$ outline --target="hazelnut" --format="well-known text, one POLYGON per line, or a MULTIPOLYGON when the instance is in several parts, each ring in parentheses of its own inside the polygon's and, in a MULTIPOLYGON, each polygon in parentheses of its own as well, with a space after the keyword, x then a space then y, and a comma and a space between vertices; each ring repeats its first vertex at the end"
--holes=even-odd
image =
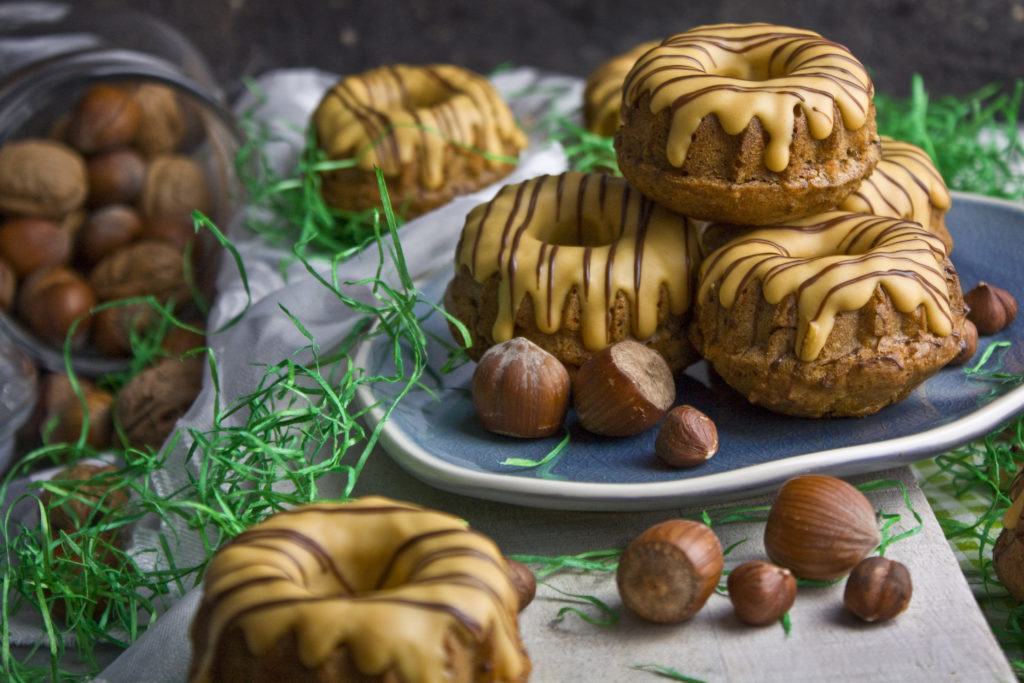
POLYGON ((994 334, 1012 323, 1017 313, 1017 303, 1015 299, 1010 293, 1003 289, 981 281, 978 285, 964 294, 964 300, 969 308, 968 319, 975 324, 978 333, 984 335, 994 334))
POLYGON ((575 409, 583 427, 592 433, 608 436, 627 436, 640 433, 653 426, 668 411, 675 399, 675 382, 668 364, 659 353, 635 341, 625 340, 605 347, 597 352, 580 367, 576 375, 573 388, 575 409))
POLYGON ((505 560, 507 565, 506 572, 512 584, 516 591, 518 600, 518 610, 521 611, 530 604, 535 596, 537 586, 536 579, 531 569, 525 564, 511 558, 506 557, 505 560))
POLYGON ((106 355, 116 357, 132 355, 132 334, 141 334, 156 318, 156 314, 152 306, 147 302, 134 302, 109 307, 96 312, 92 318, 92 341, 97 350, 106 355))
POLYGON ((863 560, 854 567, 847 580, 843 599, 845 607, 864 621, 872 622, 889 620, 903 612, 908 606, 912 596, 912 584, 910 574, 905 565, 881 556, 873 556, 863 560))
POLYGON ((567 369, 559 360, 528 339, 517 337, 489 348, 480 359, 473 374, 471 388, 473 403, 480 421, 487 430, 505 435, 523 438, 549 437, 561 428, 568 410, 571 384, 567 369))
POLYGON ((705 603, 718 584, 723 570, 723 557, 720 542, 711 528, 700 522, 682 519, 673 519, 652 526, 637 537, 623 551, 617 570, 616 579, 619 594, 627 608, 641 618, 658 623, 676 623, 692 617, 705 603))
MULTIPOLYGON (((46 373, 40 377, 36 404, 27 422, 35 432, 40 432, 45 426, 45 421, 51 416, 57 413, 66 402, 78 399, 68 375, 61 373, 46 373)), ((76 377, 81 393, 88 393, 96 388, 93 382, 83 377, 76 377)))
POLYGON ((84 205, 87 193, 87 178, 85 162, 75 150, 57 141, 30 139, 5 144, 0 149, 0 212, 13 215, 58 219, 84 205))
POLYGON ((74 322, 81 318, 71 343, 72 348, 80 348, 88 337, 90 321, 86 315, 97 301, 88 283, 74 271, 64 267, 55 267, 35 271, 25 279, 19 291, 17 308, 21 317, 35 334, 44 342, 58 347, 62 346, 74 322))
POLYGON ((174 151, 181 145, 185 132, 185 126, 181 105, 175 92, 169 87, 153 83, 142 83, 129 92, 140 108, 140 121, 133 145, 141 151, 147 158, 174 151))
MULTIPOLYGON (((189 352, 206 347, 207 341, 204 333, 182 327, 174 327, 165 336, 160 346, 167 353, 172 356, 181 356, 189 352)), ((193 327, 202 328, 203 323, 192 323, 193 327)))
POLYGON ((130 445, 135 448, 159 448, 171 433, 177 421, 190 407, 201 389, 203 366, 202 359, 189 357, 182 359, 165 359, 137 374, 119 391, 115 401, 115 415, 130 445))
POLYGON ((0 255, 13 269, 18 277, 23 277, 35 270, 67 263, 71 253, 71 234, 54 221, 34 218, 14 218, 0 223, 0 255))
POLYGON ((196 210, 209 213, 210 201, 206 178, 201 166, 191 157, 180 155, 162 155, 152 159, 149 166, 141 200, 141 209, 145 216, 150 217, 166 213, 177 214, 190 214, 196 210))
POLYGON ((184 278, 183 256, 179 250, 168 244, 149 240, 137 242, 114 252, 96 264, 89 276, 89 281, 100 301, 112 301, 151 295, 162 303, 170 302, 179 303, 189 300, 191 294, 184 278))
POLYGON ((740 621, 752 625, 765 625, 776 621, 784 616, 792 606, 795 600, 797 588, 796 580, 791 571, 783 567, 764 561, 749 561, 738 566, 729 573, 727 581, 728 594, 736 615, 740 621))
POLYGON ((0 309, 6 312, 10 311, 16 295, 17 289, 17 277, 13 268, 4 260, 0 257, 0 309))
POLYGON ((965 318, 963 328, 963 345, 958 355, 948 363, 952 366, 957 366, 965 364, 973 357, 977 350, 978 338, 978 330, 974 323, 965 318))
POLYGON ((690 405, 683 405, 674 408, 668 412, 658 431, 655 442, 655 453, 660 460, 671 467, 692 467, 700 464, 709 459, 718 451, 719 443, 716 425, 706 414, 690 405))
POLYGON ((161 213, 156 215, 147 217, 142 226, 142 234, 145 239, 160 241, 168 243, 183 251, 197 236, 192 215, 187 213, 161 213))
POLYGON ((129 145, 137 133, 141 115, 138 103, 122 88, 108 84, 99 84, 92 87, 84 93, 73 108, 66 132, 69 143, 83 153, 89 154, 129 145))
POLYGON ((82 435, 86 420, 88 417, 88 429, 85 434, 84 444, 99 450, 107 447, 111 444, 112 426, 111 409, 114 397, 107 392, 93 389, 85 391, 81 399, 77 396, 65 401, 44 425, 44 430, 49 430, 44 439, 49 443, 76 443, 82 435))
POLYGON ((876 548, 881 539, 874 509, 864 494, 845 481, 826 475, 809 474, 795 477, 785 482, 777 492, 771 506, 764 530, 764 543, 767 554, 774 563, 790 569, 796 576, 807 579, 827 581, 839 578, 876 548))
POLYGON ((76 253, 87 266, 92 266, 111 254, 133 242, 142 234, 142 220, 140 214, 132 207, 120 204, 109 204, 90 213, 76 237, 76 253))
POLYGON ((141 196, 146 174, 146 162, 138 152, 128 148, 124 148, 96 155, 89 159, 86 166, 89 186, 89 204, 94 207, 109 204, 134 204, 141 196))

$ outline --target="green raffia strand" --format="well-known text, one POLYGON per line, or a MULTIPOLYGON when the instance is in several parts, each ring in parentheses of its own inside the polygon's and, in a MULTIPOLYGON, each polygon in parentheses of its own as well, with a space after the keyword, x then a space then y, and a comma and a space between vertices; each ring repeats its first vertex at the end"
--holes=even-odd
MULTIPOLYGON (((288 357, 265 367, 263 377, 252 392, 225 405, 216 391, 212 428, 208 432, 190 428, 187 457, 198 469, 182 489, 170 493, 154 491, 152 478, 165 468, 174 443, 159 451, 123 448, 116 473, 81 482, 76 488, 116 481, 131 493, 129 503, 90 521, 83 529, 51 539, 41 495, 48 490, 57 506, 82 495, 59 481, 39 483, 22 498, 40 509, 40 527, 30 529, 13 523, 10 506, 2 523, 3 625, 9 625, 10 615, 24 607, 40 612, 49 637, 49 666, 39 667, 20 661, 7 641, 0 649, 0 670, 8 680, 71 680, 91 678, 98 669, 93 647, 100 643, 126 647, 180 594, 197 584, 206 560, 224 541, 279 509, 321 498, 317 482, 325 475, 341 473, 345 478, 343 497, 349 497, 383 424, 367 434, 352 403, 357 387, 370 383, 390 383, 402 387, 383 407, 386 417, 405 394, 418 385, 426 366, 426 336, 416 310, 437 308, 414 290, 397 235, 397 220, 387 206, 384 225, 375 221, 373 239, 382 262, 376 277, 367 281, 377 302, 361 303, 344 296, 336 275, 320 282, 362 319, 338 349, 325 353, 293 314, 282 310, 311 343, 288 357), (105 539, 153 513, 164 522, 196 531, 207 557, 193 566, 173 565, 144 571, 131 557, 105 539), (394 373, 370 377, 351 365, 348 355, 357 343, 371 334, 389 337, 398 363, 394 373), (64 671, 65 637, 85 672, 64 671), (379 279, 385 262, 396 266, 398 288, 379 279), (54 604, 65 604, 67 616, 62 620, 51 615, 54 604)), ((7 501, 10 483, 30 472, 57 462, 99 455, 80 440, 80 444, 56 444, 37 448, 16 463, 0 485, 0 499, 7 501)), ((161 552, 173 563, 174 538, 159 537, 161 552)), ((210 354, 209 362, 215 388, 219 387, 217 359, 210 354)), ((157 348, 155 340, 140 340, 147 347, 157 348)), ((180 323, 167 314, 168 323, 180 323)))
POLYGON ((991 85, 965 97, 942 97, 934 100, 929 97, 922 78, 917 74, 912 78, 910 98, 899 99, 877 94, 874 99, 878 132, 920 146, 927 152, 945 179, 950 188, 993 196, 1016 199, 1024 198, 1024 175, 1013 165, 1024 160, 1024 147, 1018 129, 1024 82, 1018 79, 1008 91, 1005 86, 991 85))
POLYGON ((574 614, 587 623, 597 626, 608 627, 617 625, 619 621, 619 614, 613 609, 595 596, 571 593, 560 589, 544 581, 538 581, 540 585, 546 586, 562 595, 573 599, 566 602, 575 602, 579 604, 588 603, 598 608, 599 611, 605 615, 604 619, 592 617, 576 607, 566 606, 559 609, 556 616, 556 620, 561 621, 568 614, 574 614))
POLYGON ((563 453, 570 441, 570 433, 567 427, 563 438, 544 457, 539 460, 534 460, 519 458, 507 458, 499 463, 500 465, 520 467, 521 468, 532 468, 537 467, 542 468, 542 476, 552 477, 550 470, 557 462, 558 457, 563 453))
POLYGON ((537 577, 542 578, 559 571, 569 569, 587 572, 596 571, 615 571, 622 549, 608 549, 604 550, 589 551, 575 555, 554 557, 530 555, 511 555, 512 559, 531 565, 540 565, 540 569, 534 571, 537 577))
POLYGON ((705 683, 700 679, 685 675, 674 669, 657 664, 641 664, 631 667, 636 670, 652 673, 662 677, 687 683, 705 683))
POLYGON ((945 536, 962 551, 971 564, 964 568, 966 578, 1000 645, 1007 654, 1018 677, 1024 679, 1024 664, 1020 662, 1024 649, 1024 605, 1018 604, 999 583, 992 562, 992 547, 1002 527, 1002 516, 1011 502, 1005 492, 1008 483, 1020 468, 1019 459, 1024 446, 1024 415, 1018 415, 1004 428, 952 451, 938 456, 933 460, 936 470, 922 481, 923 485, 944 482, 956 500, 972 499, 972 522, 956 520, 940 505, 933 508, 945 536))

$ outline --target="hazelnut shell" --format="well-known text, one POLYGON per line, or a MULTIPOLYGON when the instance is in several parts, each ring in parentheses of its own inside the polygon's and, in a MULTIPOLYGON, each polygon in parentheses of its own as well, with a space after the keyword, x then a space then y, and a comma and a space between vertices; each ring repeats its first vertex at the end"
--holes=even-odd
POLYGON ((877 547, 881 539, 874 509, 864 494, 846 481, 826 475, 810 474, 795 477, 785 482, 775 496, 765 525, 764 542, 766 552, 773 562, 789 569, 800 578, 827 581, 840 578, 877 547))
POLYGON ((618 591, 625 606, 632 612, 643 619, 659 623, 677 623, 690 618, 700 610, 717 586, 723 570, 723 557, 720 542, 710 527, 697 521, 682 519, 672 519, 650 527, 633 540, 623 551, 616 573, 618 591))
POLYGON ((638 434, 654 426, 666 413, 675 400, 675 384, 671 369, 659 353, 635 341, 625 340, 605 347, 592 355, 578 370, 573 385, 574 406, 582 427, 593 433, 606 436, 626 436, 638 434))
POLYGON ((517 337, 489 348, 480 359, 474 371, 471 386, 472 399, 479 419, 487 430, 504 435, 523 438, 535 438, 553 435, 562 428, 569 406, 571 384, 567 369, 558 359, 524 337, 517 337))
POLYGON ((83 153, 89 154, 129 145, 137 134, 141 113, 138 104, 124 88, 108 84, 102 83, 93 86, 80 97, 72 111, 66 133, 68 142, 83 153))
POLYGON ((660 426, 655 441, 655 453, 662 462, 672 467, 694 467, 713 457, 719 447, 719 439, 716 425, 706 414, 690 405, 683 405, 674 408, 668 412, 660 426))
POLYGON ((728 594, 736 615, 740 621, 752 625, 766 625, 778 620, 787 613, 795 601, 797 589, 796 579, 790 570, 771 563, 757 560, 744 563, 736 567, 729 573, 727 581, 728 594))
POLYGON ((882 556, 873 556, 863 560, 854 567, 846 581, 843 600, 846 608, 863 620, 869 622, 886 621, 902 613, 909 605, 913 590, 909 570, 903 564, 882 556))
POLYGON ((24 277, 34 270, 66 264, 70 258, 72 241, 69 232, 52 220, 29 218, 13 218, 0 224, 0 255, 13 269, 19 277, 24 277))
POLYGON ((97 301, 88 283, 76 272, 68 268, 58 267, 34 271, 23 283, 18 294, 18 313, 32 331, 43 341, 53 346, 62 347, 75 320, 82 318, 76 328, 72 348, 80 348, 88 337, 91 320, 86 315, 97 301))
POLYGON ((982 281, 978 285, 964 294, 964 300, 969 308, 968 319, 975 324, 978 333, 984 335, 995 334, 1013 322, 1017 314, 1017 301, 1007 290, 982 281))

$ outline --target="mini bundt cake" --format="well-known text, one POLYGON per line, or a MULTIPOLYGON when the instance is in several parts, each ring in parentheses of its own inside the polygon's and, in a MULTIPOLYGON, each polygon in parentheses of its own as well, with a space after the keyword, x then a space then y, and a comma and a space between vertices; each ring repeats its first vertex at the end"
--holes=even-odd
POLYGON ((620 111, 622 99, 622 88, 625 78, 639 57, 658 45, 658 40, 641 44, 627 52, 616 56, 602 63, 588 78, 585 84, 583 96, 584 107, 583 112, 585 125, 588 130, 603 137, 612 137, 621 125, 620 111))
POLYGON ((701 263, 693 337, 696 346, 725 381, 751 401, 780 413, 806 417, 867 415, 903 398, 958 354, 964 343, 965 308, 957 275, 940 239, 917 224, 896 219, 836 211, 749 232, 717 249, 701 263))
POLYGON ((622 123, 614 143, 622 174, 653 200, 694 219, 749 225, 768 225, 835 207, 869 175, 880 157, 872 100, 874 87, 864 67, 843 47, 810 31, 764 24, 725 24, 696 28, 669 38, 639 58, 623 84, 622 123))
POLYGON ((334 208, 357 211, 378 207, 382 201, 374 168, 379 166, 386 180, 390 201, 410 219, 450 201, 454 196, 469 193, 500 180, 512 171, 527 140, 507 106, 486 78, 455 65, 438 64, 421 66, 398 65, 386 66, 343 78, 325 94, 311 118, 318 143, 330 160, 351 160, 353 164, 322 173, 322 193, 326 203, 334 208))
POLYGON ((511 569, 494 542, 451 515, 379 497, 366 497, 347 503, 314 503, 279 513, 243 532, 215 555, 205 572, 203 597, 192 626, 193 657, 190 669, 190 681, 385 681, 399 683, 446 681, 526 681, 531 667, 519 635, 517 619, 520 598, 510 576, 511 569))
POLYGON ((886 136, 881 136, 881 159, 872 173, 838 208, 842 210, 892 217, 919 223, 941 238, 946 246, 947 254, 953 250, 953 241, 945 223, 945 216, 951 205, 951 198, 944 180, 924 150, 912 144, 895 140, 886 136))
POLYGON ((661 353, 675 372, 699 359, 685 332, 689 322, 694 275, 697 263, 695 230, 688 219, 653 203, 621 178, 599 173, 568 172, 557 176, 543 176, 503 188, 494 199, 474 208, 468 216, 456 252, 455 275, 445 292, 445 308, 468 328, 471 338, 470 357, 477 361, 489 347, 515 337, 526 337, 561 360, 573 372, 596 351, 620 339, 636 339, 661 353))

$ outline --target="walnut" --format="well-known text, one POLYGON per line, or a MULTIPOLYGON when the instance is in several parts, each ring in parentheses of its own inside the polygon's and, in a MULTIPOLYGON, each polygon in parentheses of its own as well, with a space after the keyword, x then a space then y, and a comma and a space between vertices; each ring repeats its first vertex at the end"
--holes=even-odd
POLYGON ((0 211, 8 214, 46 218, 60 218, 82 206, 86 198, 88 188, 85 162, 75 150, 60 142, 38 139, 30 139, 8 143, 0 148, 0 211))
POLYGON ((141 206, 143 214, 147 216, 156 216, 161 214, 190 213, 195 210, 208 212, 210 205, 209 192, 205 175, 201 166, 192 158, 180 155, 164 155, 155 158, 151 161, 142 195, 141 206))
POLYGON ((133 144, 144 156, 151 157, 175 151, 181 145, 185 132, 185 126, 181 105, 175 92, 169 87, 157 84, 146 83, 139 85, 131 91, 131 95, 138 102, 141 114, 140 123, 133 144))
POLYGON ((131 446, 137 448, 149 447, 159 448, 172 431, 177 421, 193 403, 201 388, 203 365, 201 358, 188 357, 183 359, 169 358, 139 373, 122 388, 118 394, 115 406, 116 415, 131 446))
POLYGON ((102 302, 152 295, 161 303, 171 302, 177 304, 187 301, 191 294, 184 278, 183 257, 179 250, 166 243, 154 241, 141 241, 114 252, 99 262, 90 273, 89 281, 98 300, 102 302))

